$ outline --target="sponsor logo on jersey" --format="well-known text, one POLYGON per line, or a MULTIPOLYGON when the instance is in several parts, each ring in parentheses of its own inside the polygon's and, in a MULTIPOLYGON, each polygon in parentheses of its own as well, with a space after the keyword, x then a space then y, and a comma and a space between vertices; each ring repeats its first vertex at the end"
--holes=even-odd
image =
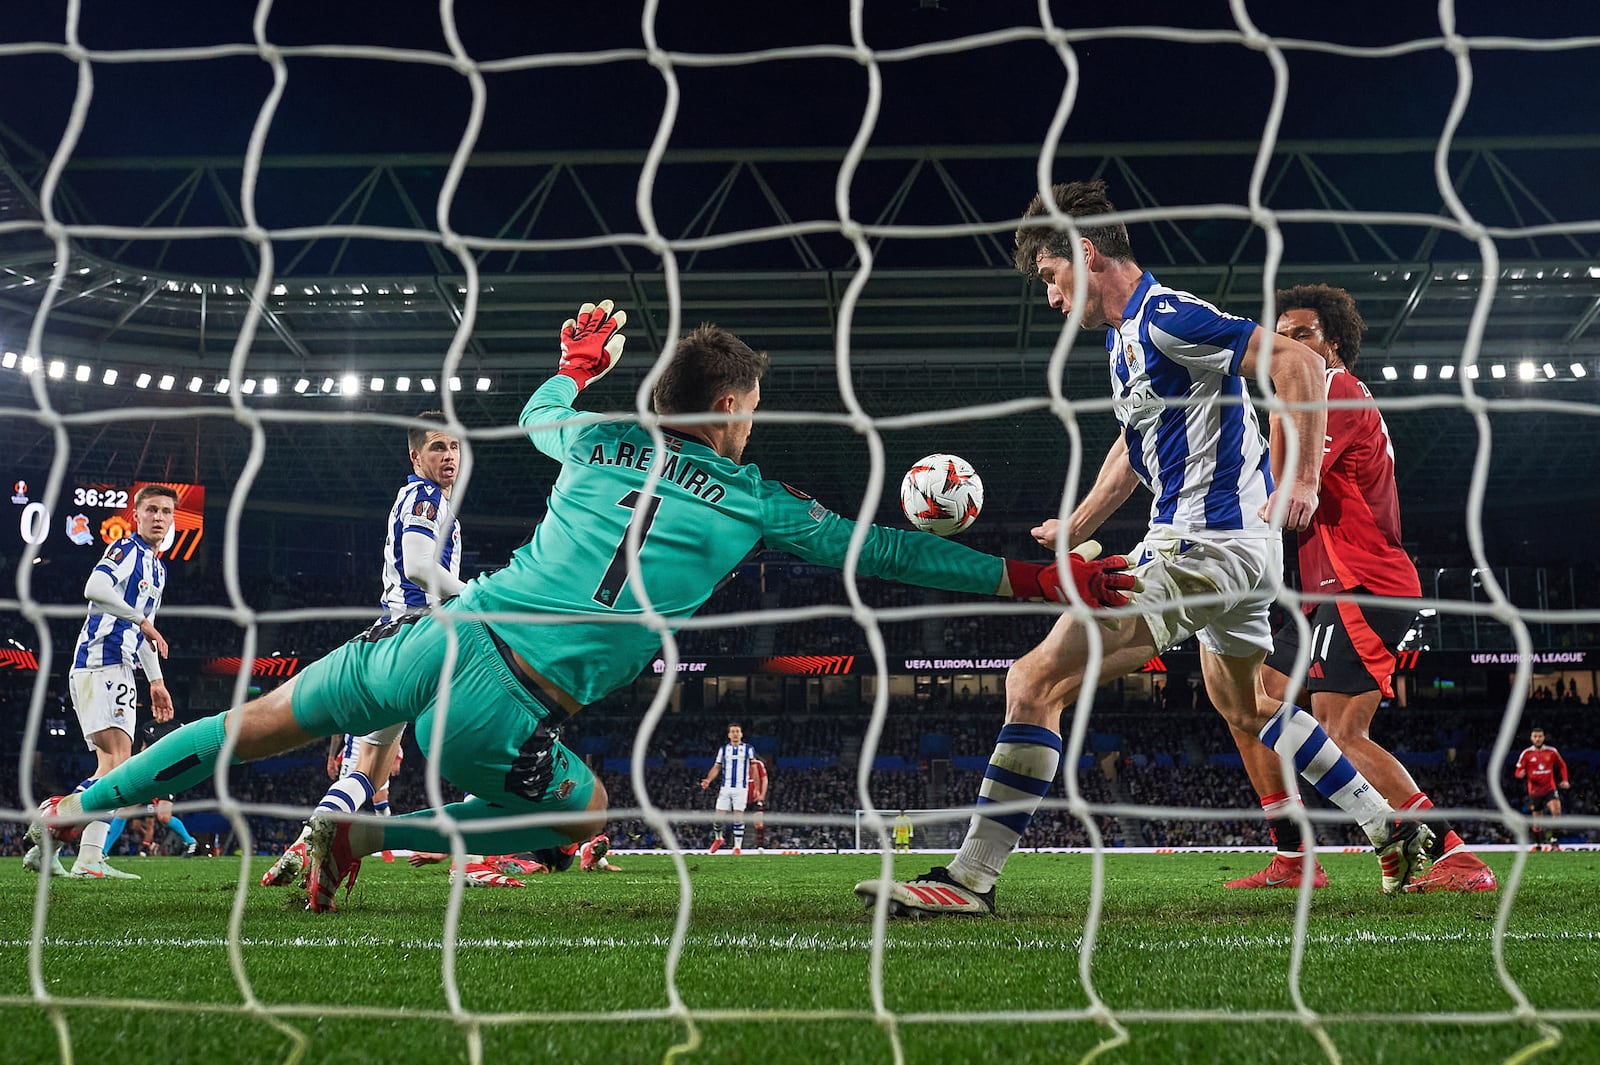
POLYGON ((784 490, 796 498, 802 500, 812 500, 812 496, 800 490, 785 482, 779 482, 784 490))
POLYGON ((569 797, 575 788, 575 782, 570 779, 565 779, 556 789, 556 797, 563 800, 569 797))

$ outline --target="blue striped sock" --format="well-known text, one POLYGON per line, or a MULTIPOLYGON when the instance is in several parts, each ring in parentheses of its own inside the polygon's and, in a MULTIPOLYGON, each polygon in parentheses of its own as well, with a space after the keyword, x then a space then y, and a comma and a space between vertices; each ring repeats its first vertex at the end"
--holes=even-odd
POLYGON ((102 846, 105 852, 111 852, 124 830, 126 823, 125 819, 119 817, 112 819, 109 823, 107 836, 102 846))
POLYGON ((170 818, 168 827, 179 836, 182 841, 187 845, 191 845, 196 842, 195 838, 190 834, 182 820, 178 816, 174 815, 170 818))
POLYGON ((365 775, 359 772, 354 772, 348 777, 332 785, 317 806, 318 811, 324 810, 339 813, 354 813, 371 800, 374 793, 373 786, 365 775))
POLYGON ((1281 755, 1288 753, 1298 773, 1324 797, 1357 820, 1376 846, 1385 836, 1394 811, 1364 776, 1358 772, 1311 714, 1287 702, 1257 734, 1264 744, 1281 755))
POLYGON ((988 891, 999 877, 1010 853, 1014 850, 1058 772, 1062 753, 1062 738, 1049 728, 1028 724, 1006 724, 1000 732, 977 799, 977 809, 970 823, 968 833, 949 869, 954 878, 976 891, 988 891), (1004 812, 985 812, 985 807, 999 803, 1024 803, 1025 807, 1004 812))

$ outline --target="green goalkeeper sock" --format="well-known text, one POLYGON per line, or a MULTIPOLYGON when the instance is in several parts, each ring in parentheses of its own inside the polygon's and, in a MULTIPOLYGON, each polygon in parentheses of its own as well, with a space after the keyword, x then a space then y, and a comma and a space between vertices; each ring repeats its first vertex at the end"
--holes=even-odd
POLYGON ((113 810, 131 803, 145 803, 154 795, 180 792, 213 776, 217 754, 225 740, 225 712, 180 727, 107 774, 75 798, 82 809, 91 813, 113 810))
MULTIPOLYGON (((546 824, 464 834, 467 846, 471 851, 489 854, 505 854, 568 845, 571 841, 567 835, 546 824)), ((452 848, 450 836, 430 826, 427 822, 435 816, 435 810, 424 810, 390 817, 381 826, 382 840, 381 849, 404 849, 449 853, 452 848)), ((514 812, 476 798, 446 805, 442 811, 460 822, 506 817, 514 812)))

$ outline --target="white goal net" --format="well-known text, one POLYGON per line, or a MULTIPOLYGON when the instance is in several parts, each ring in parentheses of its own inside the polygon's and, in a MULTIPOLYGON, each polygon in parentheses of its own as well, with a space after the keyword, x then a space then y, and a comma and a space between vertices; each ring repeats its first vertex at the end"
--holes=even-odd
MULTIPOLYGON (((156 862, 142 881, 89 884, 0 865, 0 1015, 15 1022, 23 1061, 369 1060, 414 1052, 431 1060, 885 1060, 1200 1060, 1233 1052, 1386 1061, 1438 1036, 1473 1060, 1600 1053, 1591 983, 1600 897, 1540 842, 1582 851, 1600 837, 1589 789, 1600 764, 1600 567, 1586 531, 1600 512, 1588 467, 1600 449, 1600 138, 1582 131, 1600 37, 1541 13, 1450 3, 1398 12, 1288 11, 1243 0, 1149 15, 944 0, 748 5, 418 5, 372 13, 262 0, 251 10, 107 11, 74 0, 7 14, 0 47, 15 105, 0 114, 0 403, 18 533, 4 542, 0 854, 20 856, 37 802, 96 773, 67 694, 84 579, 142 483, 176 485, 179 520, 166 552, 177 721, 191 723, 272 689, 375 618, 378 526, 407 470, 399 440, 432 407, 461 442, 462 579, 503 568, 541 517, 557 471, 529 447, 518 413, 557 364, 560 323, 602 298, 627 311, 629 347, 615 373, 574 405, 663 435, 649 400, 676 339, 713 320, 772 356, 746 459, 857 523, 841 573, 766 552, 747 560, 676 635, 648 604, 643 619, 664 635, 655 669, 576 715, 565 740, 606 785, 613 878, 539 877, 499 895, 368 858, 356 905, 314 916, 258 885, 327 783, 320 746, 247 767, 218 754, 216 783, 177 797, 178 817, 228 855, 191 874, 156 862), (1105 179, 1117 211, 1073 225, 1126 224, 1137 260, 1162 282, 1273 329, 1279 288, 1324 282, 1351 292, 1369 325, 1361 370, 1391 437, 1407 543, 1423 582, 1392 697, 1373 726, 1500 875, 1497 894, 1371 899, 1351 892, 1225 892, 1221 882, 1268 859, 1266 821, 1205 690, 1194 644, 1163 650, 1126 679, 1103 674, 1103 631, 1081 607, 906 591, 857 572, 871 522, 903 526, 897 480, 920 455, 950 451, 974 462, 988 495, 966 542, 998 556, 1047 561, 1029 530, 1082 502, 1118 429, 1099 322, 1060 314, 1010 260, 1026 203, 1054 183, 1105 179), (1062 768, 1000 886, 996 920, 905 926, 852 896, 855 881, 917 875, 893 844, 898 814, 936 865, 960 844, 1006 708, 1005 672, 1065 611, 1085 624, 1091 678, 1061 717, 1062 768), (736 719, 773 774, 767 807, 718 814, 711 759, 736 719), (1535 812, 1512 768, 1537 725, 1566 756, 1565 813, 1535 812), (707 854, 738 823, 741 866, 707 854)), ((1295 816, 1346 885, 1377 874, 1364 838, 1312 796, 1295 816)), ((462 795, 434 759, 401 769, 396 812, 444 805, 462 795)), ((1110 553, 1134 547, 1149 518, 1143 489, 1096 533, 1110 553)), ((461 868, 485 826, 439 818, 461 868)), ((616 556, 636 583, 647 516, 616 556)), ((1268 392, 1270 353, 1257 379, 1257 410, 1295 416, 1268 392)), ((1277 598, 1285 618, 1308 601, 1287 582, 1277 598)), ((449 685, 427 743, 448 735, 449 685)), ((489 826, 559 824, 547 813, 489 826)))

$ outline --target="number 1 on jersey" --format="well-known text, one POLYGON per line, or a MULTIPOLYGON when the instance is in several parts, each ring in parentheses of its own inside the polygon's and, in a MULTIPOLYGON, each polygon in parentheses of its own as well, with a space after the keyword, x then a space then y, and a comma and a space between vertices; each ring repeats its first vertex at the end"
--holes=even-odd
POLYGON ((627 562, 625 554, 629 532, 635 523, 640 524, 639 539, 641 552, 661 502, 661 496, 652 496, 642 514, 638 511, 639 491, 630 491, 616 504, 632 511, 628 524, 599 585, 593 595, 593 600, 609 608, 615 606, 616 599, 628 577, 627 562))

